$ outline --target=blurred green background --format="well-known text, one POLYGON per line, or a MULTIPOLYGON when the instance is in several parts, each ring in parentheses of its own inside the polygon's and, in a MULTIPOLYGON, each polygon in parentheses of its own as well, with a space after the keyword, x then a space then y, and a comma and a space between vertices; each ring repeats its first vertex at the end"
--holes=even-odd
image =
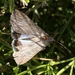
POLYGON ((75 0, 0 0, 0 75, 75 75, 75 0), (13 52, 11 45, 12 40, 10 30, 11 32, 10 17, 10 16, 12 12, 15 8, 18 9, 26 14, 36 23, 45 31, 56 40, 56 42, 52 42, 49 46, 47 46, 45 50, 40 52, 33 58, 28 62, 23 65, 19 66, 17 66, 12 56, 13 52), (45 60, 43 60, 39 58, 47 59, 45 60), (59 44, 63 43, 62 44, 62 45, 59 44), (39 59, 36 59, 37 58, 39 59))

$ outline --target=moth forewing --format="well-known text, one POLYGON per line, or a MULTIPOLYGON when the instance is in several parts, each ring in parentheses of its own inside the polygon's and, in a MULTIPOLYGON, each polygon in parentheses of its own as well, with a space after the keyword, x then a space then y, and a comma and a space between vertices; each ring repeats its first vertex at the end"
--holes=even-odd
POLYGON ((12 26, 11 34, 13 39, 12 44, 12 48, 13 46, 14 51, 13 55, 14 59, 18 65, 21 65, 27 62, 28 61, 39 52, 45 48, 49 43, 48 37, 49 38, 47 33, 44 31, 37 25, 27 16, 23 13, 18 10, 14 10, 11 15, 10 22, 12 26))
POLYGON ((11 17, 10 22, 13 27, 13 30, 20 33, 24 33, 28 35, 36 35, 39 36, 37 35, 41 36, 43 34, 44 35, 48 35, 48 34, 44 32, 41 28, 34 23, 28 16, 16 9, 16 10, 13 11, 11 17))

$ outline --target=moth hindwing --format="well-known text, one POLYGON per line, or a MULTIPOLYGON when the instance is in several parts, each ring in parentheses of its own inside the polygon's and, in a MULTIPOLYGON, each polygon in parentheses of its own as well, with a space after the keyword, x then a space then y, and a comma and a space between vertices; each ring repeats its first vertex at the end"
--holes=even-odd
POLYGON ((11 35, 13 39, 12 43, 12 47, 14 51, 13 55, 15 62, 19 65, 21 65, 27 62, 28 61, 39 52, 45 48, 49 43, 48 38, 49 38, 47 33, 44 31, 37 25, 26 15, 20 11, 16 9, 12 12, 10 19, 10 22, 12 26, 11 27, 11 35))

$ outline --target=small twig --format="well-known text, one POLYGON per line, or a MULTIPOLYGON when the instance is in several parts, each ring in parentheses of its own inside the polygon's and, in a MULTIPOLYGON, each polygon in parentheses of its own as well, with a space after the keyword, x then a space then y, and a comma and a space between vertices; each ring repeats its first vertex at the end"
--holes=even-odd
POLYGON ((41 4, 38 5, 38 4, 34 7, 29 9, 26 13, 27 15, 32 11, 39 8, 40 6, 41 8, 41 4))
POLYGON ((50 61, 53 60, 53 59, 41 58, 34 57, 34 59, 42 60, 46 61, 50 61))
POLYGON ((10 33, 0 32, 4 35, 10 35, 10 33))

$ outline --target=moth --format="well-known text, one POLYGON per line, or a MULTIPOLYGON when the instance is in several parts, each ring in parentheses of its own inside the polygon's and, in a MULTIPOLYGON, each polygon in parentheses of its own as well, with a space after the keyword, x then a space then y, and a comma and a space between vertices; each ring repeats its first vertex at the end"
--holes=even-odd
POLYGON ((49 42, 54 40, 51 38, 51 41, 49 35, 37 25, 26 15, 20 11, 16 9, 12 12, 10 19, 11 29, 11 35, 13 40, 12 43, 12 47, 14 51, 13 54, 14 59, 17 64, 18 65, 22 65, 27 62, 39 52, 45 49, 45 48, 49 43, 49 42))

